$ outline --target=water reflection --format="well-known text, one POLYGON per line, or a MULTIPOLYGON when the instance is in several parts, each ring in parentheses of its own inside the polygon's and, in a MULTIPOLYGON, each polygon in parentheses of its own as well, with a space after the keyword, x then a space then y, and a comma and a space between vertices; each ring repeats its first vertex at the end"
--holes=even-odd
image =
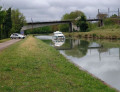
POLYGON ((55 44, 52 46, 56 47, 55 46, 59 47, 63 45, 65 42, 65 38, 61 38, 61 36, 59 39, 59 37, 56 39, 52 38, 52 42, 55 44))
POLYGON ((71 40, 72 43, 71 44, 72 49, 70 50, 65 50, 65 54, 69 56, 77 57, 81 58, 79 57, 82 57, 86 55, 89 44, 89 42, 83 40, 79 41, 81 40, 71 40))
POLYGON ((63 53, 65 56, 76 64, 80 66, 91 73, 103 80, 114 87, 120 90, 120 66, 119 53, 119 49, 117 48, 110 48, 112 49, 108 49, 108 51, 100 53, 98 49, 88 49, 88 52, 85 57, 82 58, 70 57, 64 53, 63 53), (110 51, 110 55, 109 53, 110 51))
POLYGON ((80 40, 80 44, 76 44, 76 46, 74 43, 74 47, 73 49, 69 51, 65 51, 61 50, 60 53, 63 54, 63 55, 74 63, 91 73, 93 74, 107 83, 116 88, 119 90, 120 90, 120 48, 104 48, 104 45, 103 45, 96 43, 97 45, 94 44, 94 42, 89 42, 80 40))
MULTIPOLYGON (((64 44, 61 44, 63 45, 59 47, 60 53, 64 55, 65 57, 71 61, 84 69, 93 74, 97 77, 104 81, 110 85, 120 90, 120 45, 115 46, 117 45, 116 44, 110 43, 106 41, 105 43, 99 42, 89 41, 77 39, 66 39, 64 44)), ((51 46, 55 44, 53 42, 49 40, 49 43, 46 41, 47 43, 51 45, 51 46)), ((57 47, 56 49, 58 49, 57 47)))

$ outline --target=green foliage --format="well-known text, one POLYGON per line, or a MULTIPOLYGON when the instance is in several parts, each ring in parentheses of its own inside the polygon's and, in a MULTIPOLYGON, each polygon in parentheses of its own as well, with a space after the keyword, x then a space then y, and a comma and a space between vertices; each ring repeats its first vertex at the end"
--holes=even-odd
POLYGON ((81 11, 74 11, 69 14, 67 12, 65 15, 64 14, 61 20, 73 20, 71 19, 75 20, 77 18, 82 16, 83 15, 85 14, 81 11))
POLYGON ((53 33, 53 32, 58 30, 59 25, 54 25, 50 26, 46 26, 32 29, 26 30, 24 31, 26 35, 27 34, 46 34, 53 33))
POLYGON ((10 8, 7 10, 2 9, 2 7, 0 7, 0 39, 9 38, 10 34, 14 32, 18 32, 19 33, 22 26, 25 25, 26 21, 25 22, 25 18, 22 13, 20 13, 18 9, 16 10, 11 10, 11 8, 10 8))
POLYGON ((0 24, 3 24, 4 22, 4 21, 6 14, 5 10, 2 10, 2 7, 0 7, 0 24))
POLYGON ((80 27, 80 31, 82 32, 86 32, 88 28, 88 25, 86 21, 86 17, 83 15, 81 17, 77 22, 77 26, 80 27))
POLYGON ((95 38, 97 36, 94 32, 93 34, 93 38, 95 38))
POLYGON ((59 25, 59 27, 60 31, 64 32, 68 32, 69 30, 69 24, 63 24, 59 25))
POLYGON ((52 33, 53 32, 52 27, 48 26, 44 26, 46 27, 34 28, 36 29, 30 29, 25 31, 25 34, 41 34, 52 33))
MULTIPOLYGON (((77 18, 82 16, 83 15, 85 14, 81 11, 74 11, 72 12, 68 14, 69 13, 64 14, 61 20, 64 20, 62 21, 67 20, 75 20, 77 18)), ((59 29, 64 32, 68 32, 69 30, 69 25, 68 24, 64 24, 63 26, 63 24, 59 26, 59 29)), ((76 21, 72 21, 74 22, 72 23, 76 25, 76 21)))
POLYGON ((7 39, 10 35, 10 33, 12 26, 11 13, 11 8, 10 8, 5 12, 7 13, 5 19, 5 24, 4 22, 5 26, 4 24, 5 30, 4 28, 5 32, 7 39))
MULTIPOLYGON (((98 27, 99 22, 92 23, 88 23, 89 28, 88 29, 89 31, 103 29, 111 29, 116 28, 116 29, 120 28, 120 27, 119 23, 120 19, 114 17, 113 19, 112 15, 110 18, 107 18, 103 20, 104 24, 104 26, 100 27, 98 27)), ((114 16, 116 16, 115 14, 114 16)))
POLYGON ((104 20, 104 24, 107 25, 114 25, 115 23, 112 18, 108 18, 104 20))
POLYGON ((6 15, 6 11, 1 9, 3 8, 1 6, 0 9, 0 39, 3 39, 5 35, 4 26, 5 19, 6 15))
POLYGON ((106 19, 108 15, 107 14, 99 13, 97 16, 97 18, 102 19, 106 19))
POLYGON ((21 14, 17 8, 16 10, 12 10, 12 14, 11 19, 12 17, 12 23, 13 21, 12 26, 11 33, 19 33, 21 29, 22 26, 26 24, 26 21, 24 15, 22 13, 21 14))
POLYGON ((98 27, 98 22, 93 23, 89 22, 88 23, 88 27, 87 31, 91 31, 96 28, 98 27))
POLYGON ((88 41, 82 40, 81 39, 81 44, 79 46, 79 50, 83 53, 81 54, 86 55, 88 49, 89 43, 88 41))
POLYGON ((110 17, 112 18, 116 18, 119 17, 115 14, 114 14, 110 17))

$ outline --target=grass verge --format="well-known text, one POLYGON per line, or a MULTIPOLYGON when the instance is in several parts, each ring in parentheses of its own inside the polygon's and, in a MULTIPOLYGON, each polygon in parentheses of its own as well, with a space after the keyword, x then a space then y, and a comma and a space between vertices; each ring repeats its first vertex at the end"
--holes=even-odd
POLYGON ((10 40, 10 38, 6 38, 8 39, 4 39, 0 40, 0 43, 10 40))
POLYGON ((42 42, 42 41, 31 36, 30 36, 24 40, 21 41, 14 44, 8 48, 4 50, 0 53, 0 92, 116 92, 116 90, 105 85, 100 81, 89 74, 81 70, 73 64, 71 63, 63 56, 57 51, 53 48, 42 42))
POLYGON ((116 28, 108 29, 109 28, 105 29, 99 28, 101 29, 97 29, 89 32, 73 32, 69 33, 65 33, 64 32, 65 36, 70 37, 77 37, 86 38, 90 38, 103 39, 120 39, 120 29, 114 29, 116 28))

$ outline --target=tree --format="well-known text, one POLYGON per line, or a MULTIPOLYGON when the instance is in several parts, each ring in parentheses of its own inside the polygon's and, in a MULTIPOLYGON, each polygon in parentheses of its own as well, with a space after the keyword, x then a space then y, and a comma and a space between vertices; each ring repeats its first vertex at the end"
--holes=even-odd
POLYGON ((10 8, 7 10, 2 9, 2 7, 0 7, 0 39, 7 38, 9 37, 10 33, 16 32, 20 32, 21 27, 26 23, 25 17, 24 17, 22 13, 19 12, 19 10, 11 10, 11 8, 10 8))
POLYGON ((60 25, 59 26, 59 30, 63 32, 68 32, 69 28, 69 24, 62 24, 60 25))
POLYGON ((59 30, 58 27, 58 25, 52 25, 51 28, 53 31, 59 30))
MULTIPOLYGON (((67 20, 74 20, 73 23, 75 26, 76 24, 77 19, 76 21, 76 19, 81 17, 81 16, 85 14, 81 11, 77 11, 79 10, 75 11, 72 11, 74 12, 64 14, 61 20, 64 20, 62 21, 67 20)), ((60 30, 65 32, 69 30, 69 25, 67 24, 62 24, 64 25, 60 25, 59 28, 60 30)))
POLYGON ((64 15, 63 16, 61 20, 74 20, 79 17, 85 14, 81 11, 77 11, 79 10, 75 11, 74 11, 69 14, 67 13, 64 15))
POLYGON ((52 33, 53 31, 51 26, 47 26, 43 27, 35 28, 33 30, 29 29, 25 31, 25 34, 41 34, 52 33))
POLYGON ((5 11, 1 9, 3 8, 1 6, 0 8, 0 24, 3 24, 5 16, 5 11))
POLYGON ((9 37, 12 26, 11 13, 11 8, 9 8, 6 12, 5 24, 4 22, 5 26, 4 24, 5 30, 4 28, 5 32, 7 39, 9 37))
POLYGON ((0 39, 2 39, 6 37, 5 35, 6 35, 4 28, 6 16, 7 13, 5 9, 4 11, 1 6, 0 8, 0 39))
POLYGON ((102 19, 106 19, 108 15, 107 14, 99 13, 97 16, 97 18, 102 19))
POLYGON ((83 15, 81 17, 77 22, 77 26, 80 27, 80 31, 82 32, 86 32, 88 28, 88 25, 86 21, 86 17, 83 15))
POLYGON ((116 18, 119 17, 115 14, 114 14, 109 18, 116 18))
POLYGON ((26 21, 24 15, 22 13, 21 14, 17 8, 16 10, 12 10, 12 17, 11 15, 12 21, 12 26, 11 33, 17 32, 18 34, 20 31, 22 26, 26 24, 26 21))

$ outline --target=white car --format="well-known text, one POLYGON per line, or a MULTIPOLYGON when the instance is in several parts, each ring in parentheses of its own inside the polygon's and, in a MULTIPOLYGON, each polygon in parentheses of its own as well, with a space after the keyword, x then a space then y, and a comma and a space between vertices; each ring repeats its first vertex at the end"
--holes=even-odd
POLYGON ((18 33, 15 33, 11 34, 10 38, 13 39, 24 39, 26 37, 23 35, 18 33))

